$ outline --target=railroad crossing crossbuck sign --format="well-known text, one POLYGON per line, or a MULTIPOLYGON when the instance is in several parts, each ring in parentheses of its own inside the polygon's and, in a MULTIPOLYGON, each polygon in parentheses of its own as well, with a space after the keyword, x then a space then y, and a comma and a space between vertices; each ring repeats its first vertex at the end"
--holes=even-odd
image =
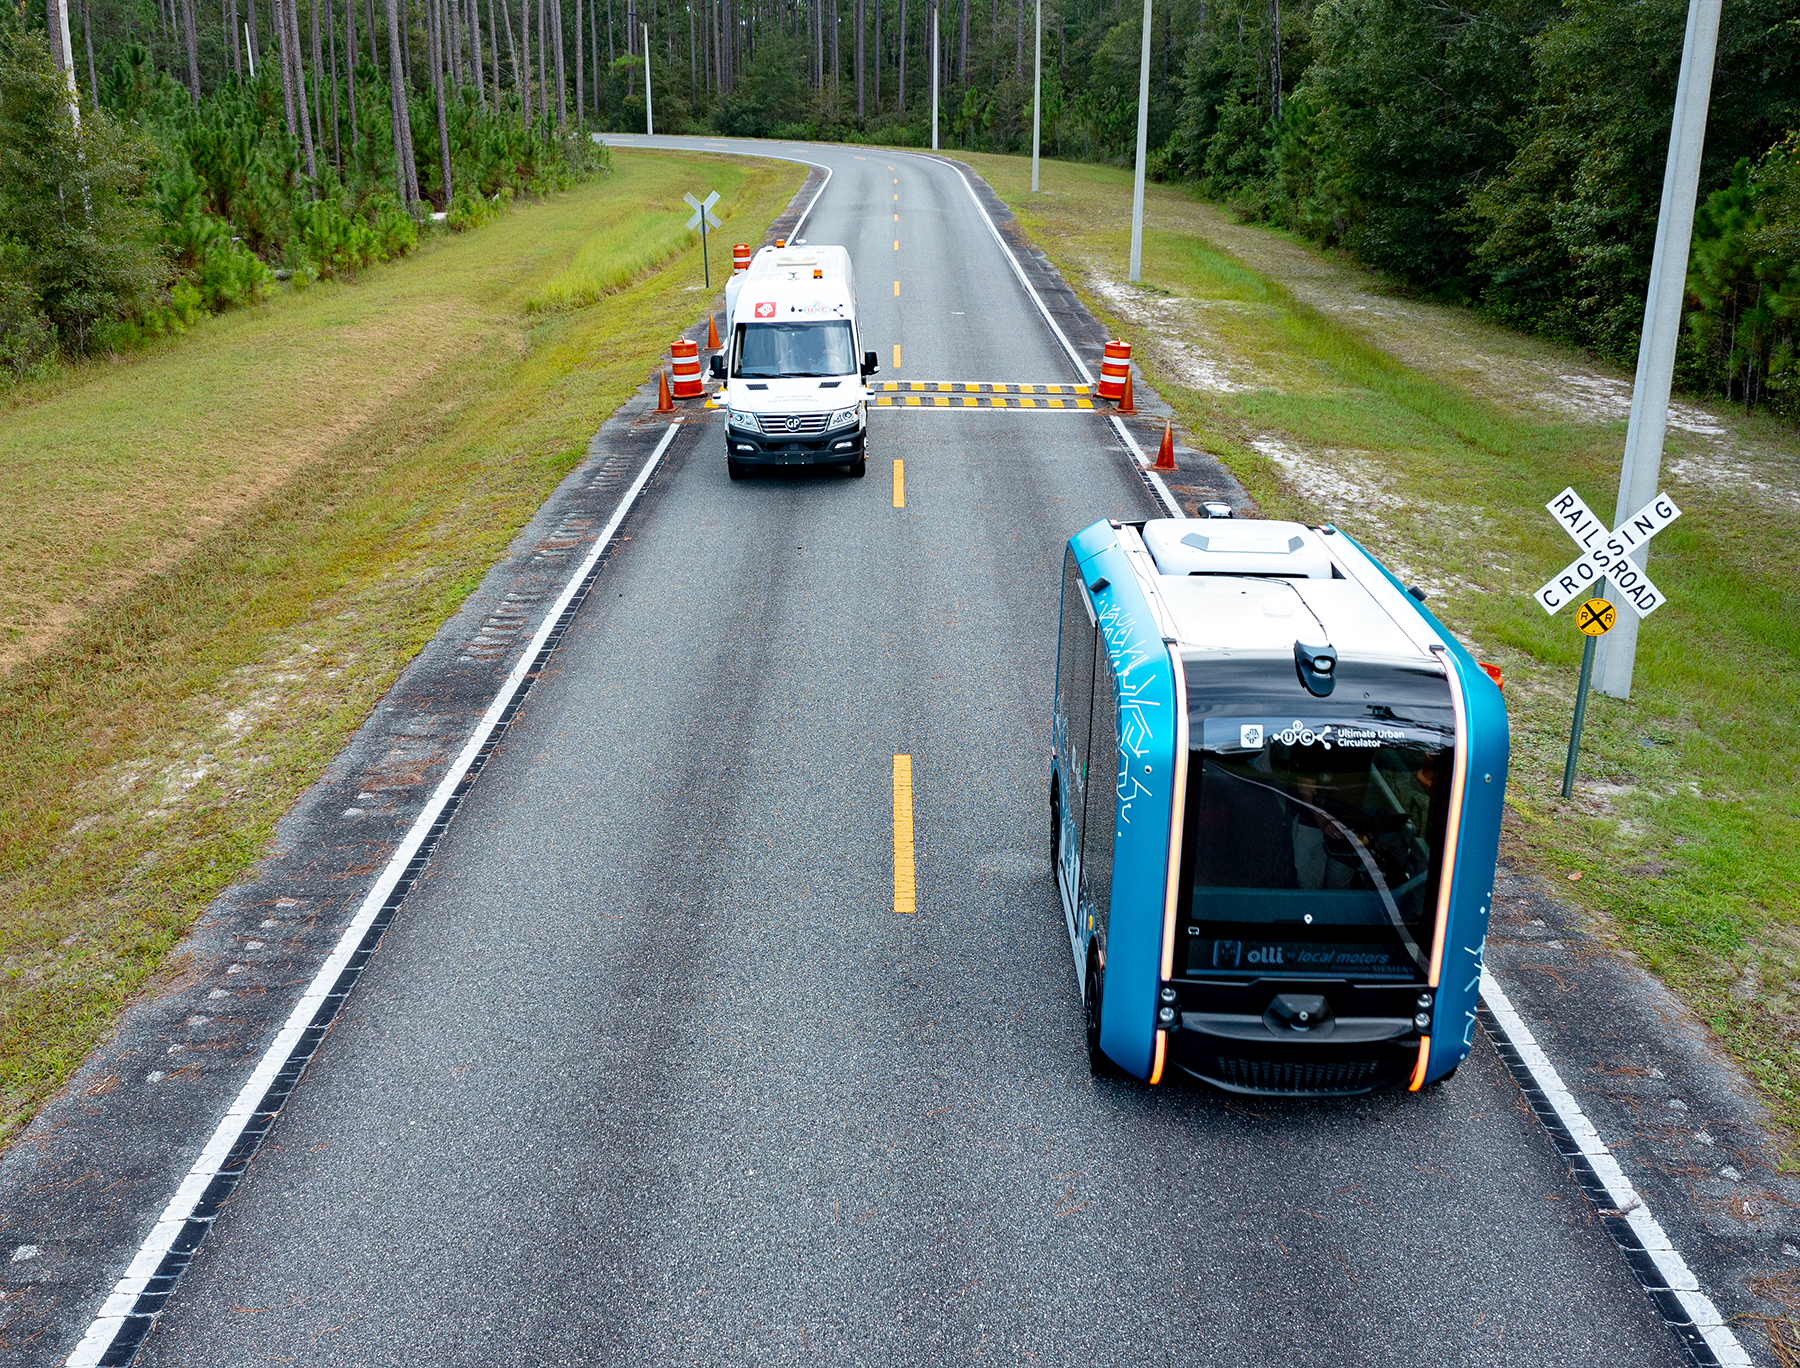
POLYGON ((706 286, 710 290, 710 266, 707 253, 708 227, 721 227, 721 222, 711 211, 720 198, 719 192, 713 190, 704 201, 697 200, 691 193, 684 194, 684 200, 694 211, 685 226, 690 231, 698 230, 702 237, 703 259, 703 269, 706 286))
POLYGON ((1640 567, 1630 560, 1630 555, 1681 514, 1665 492, 1659 494, 1610 533, 1571 487, 1561 492, 1545 506, 1582 551, 1578 558, 1538 590, 1533 597, 1552 616, 1603 575, 1639 618, 1646 617, 1666 600, 1640 567))
POLYGON ((685 226, 689 231, 698 230, 704 234, 706 230, 702 226, 703 222, 711 227, 721 227, 721 221, 713 215, 712 210, 720 198, 719 192, 712 191, 703 202, 697 199, 690 193, 684 195, 684 201, 695 211, 685 226))
MULTIPOLYGON (((1680 515, 1680 509, 1662 492, 1610 533, 1570 486, 1545 505, 1582 551, 1576 560, 1537 591, 1534 598, 1552 616, 1596 580, 1603 578, 1641 620, 1663 604, 1665 598, 1630 555, 1680 515)), ((1618 609, 1605 598, 1589 597, 1576 612, 1576 626, 1586 636, 1562 786, 1564 799, 1572 793, 1597 639, 1615 625, 1618 609)))

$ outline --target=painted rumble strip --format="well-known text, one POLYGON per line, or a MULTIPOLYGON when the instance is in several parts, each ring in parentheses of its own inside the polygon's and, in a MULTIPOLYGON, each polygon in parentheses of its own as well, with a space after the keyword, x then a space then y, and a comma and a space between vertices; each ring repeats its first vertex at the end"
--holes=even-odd
POLYGON ((1090 385, 1078 384, 949 381, 887 381, 874 383, 867 386, 870 391, 878 393, 907 392, 919 392, 1016 394, 1087 395, 1091 393, 1090 385))
POLYGON ((244 1173, 457 809, 567 629, 598 573, 598 564, 680 427, 671 423, 589 552, 550 608, 528 646, 447 773, 387 863, 334 950, 316 974, 221 1121, 66 1364, 71 1368, 128 1364, 171 1295, 215 1217, 244 1173))
POLYGON ((1581 1109, 1493 976, 1484 969, 1481 976, 1481 1020, 1496 1048, 1559 1151, 1651 1301, 1698 1368, 1736 1368, 1754 1363, 1709 1297, 1700 1289, 1698 1280, 1581 1109))
POLYGON ((1046 397, 973 394, 960 395, 942 394, 875 396, 868 401, 872 408, 987 408, 1021 410, 1035 408, 1073 412, 1094 410, 1094 401, 1087 398, 1050 396, 1046 397))

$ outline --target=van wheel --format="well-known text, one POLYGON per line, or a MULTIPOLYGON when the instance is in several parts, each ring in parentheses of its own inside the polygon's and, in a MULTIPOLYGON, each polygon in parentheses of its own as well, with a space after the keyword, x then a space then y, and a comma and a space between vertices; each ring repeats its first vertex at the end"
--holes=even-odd
POLYGON ((866 457, 860 457, 849 464, 848 469, 850 476, 857 478, 863 478, 866 474, 866 457))
POLYGON ((1128 1076, 1103 1050, 1100 1045, 1101 1005, 1103 994, 1103 971, 1099 964, 1097 952, 1090 948, 1084 995, 1084 1011, 1087 1047, 1091 1073, 1098 1078, 1120 1079, 1128 1076))
POLYGON ((1050 856, 1053 879, 1055 876, 1057 864, 1060 858, 1060 827, 1061 819, 1059 783, 1053 776, 1050 797, 1051 818, 1050 823, 1050 856))
POLYGON ((728 457, 727 466, 729 478, 734 481, 744 479, 748 472, 745 464, 733 458, 728 457))

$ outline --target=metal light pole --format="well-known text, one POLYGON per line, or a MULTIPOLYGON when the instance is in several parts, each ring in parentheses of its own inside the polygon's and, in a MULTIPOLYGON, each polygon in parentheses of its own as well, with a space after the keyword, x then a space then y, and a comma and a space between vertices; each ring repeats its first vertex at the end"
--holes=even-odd
POLYGON ((1034 57, 1033 140, 1031 191, 1035 194, 1039 192, 1039 177, 1041 94, 1042 18, 1042 0, 1037 0, 1034 57))
POLYGON ((1131 282, 1139 282, 1141 278, 1142 236, 1144 210, 1152 11, 1152 0, 1144 0, 1144 12, 1141 51, 1139 102, 1129 276, 1131 282))
POLYGON ((932 89, 932 122, 931 147, 934 151, 939 149, 939 50, 938 5, 937 0, 933 0, 931 11, 932 89))
MULTIPOLYGON (((1657 493, 1709 102, 1722 0, 1691 0, 1660 210, 1614 526, 1618 525, 1657 493)), ((1630 696, 1639 624, 1636 613, 1627 613, 1599 642, 1597 685, 1603 693, 1622 699, 1630 696)), ((1631 558, 1642 569, 1648 548, 1639 548, 1631 558)))
POLYGON ((650 49, 647 24, 642 24, 641 28, 643 36, 646 86, 646 136, 654 136, 651 85, 650 49))

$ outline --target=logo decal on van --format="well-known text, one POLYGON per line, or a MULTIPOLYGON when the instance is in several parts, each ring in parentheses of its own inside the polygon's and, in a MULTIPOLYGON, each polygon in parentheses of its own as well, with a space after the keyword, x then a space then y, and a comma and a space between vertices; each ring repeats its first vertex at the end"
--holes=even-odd
POLYGON ((774 318, 776 314, 776 306, 774 302, 757 302, 754 308, 754 318, 774 318))
POLYGON ((1246 724, 1240 726, 1240 745, 1247 749, 1261 749, 1264 743, 1264 728, 1257 724, 1246 724))

